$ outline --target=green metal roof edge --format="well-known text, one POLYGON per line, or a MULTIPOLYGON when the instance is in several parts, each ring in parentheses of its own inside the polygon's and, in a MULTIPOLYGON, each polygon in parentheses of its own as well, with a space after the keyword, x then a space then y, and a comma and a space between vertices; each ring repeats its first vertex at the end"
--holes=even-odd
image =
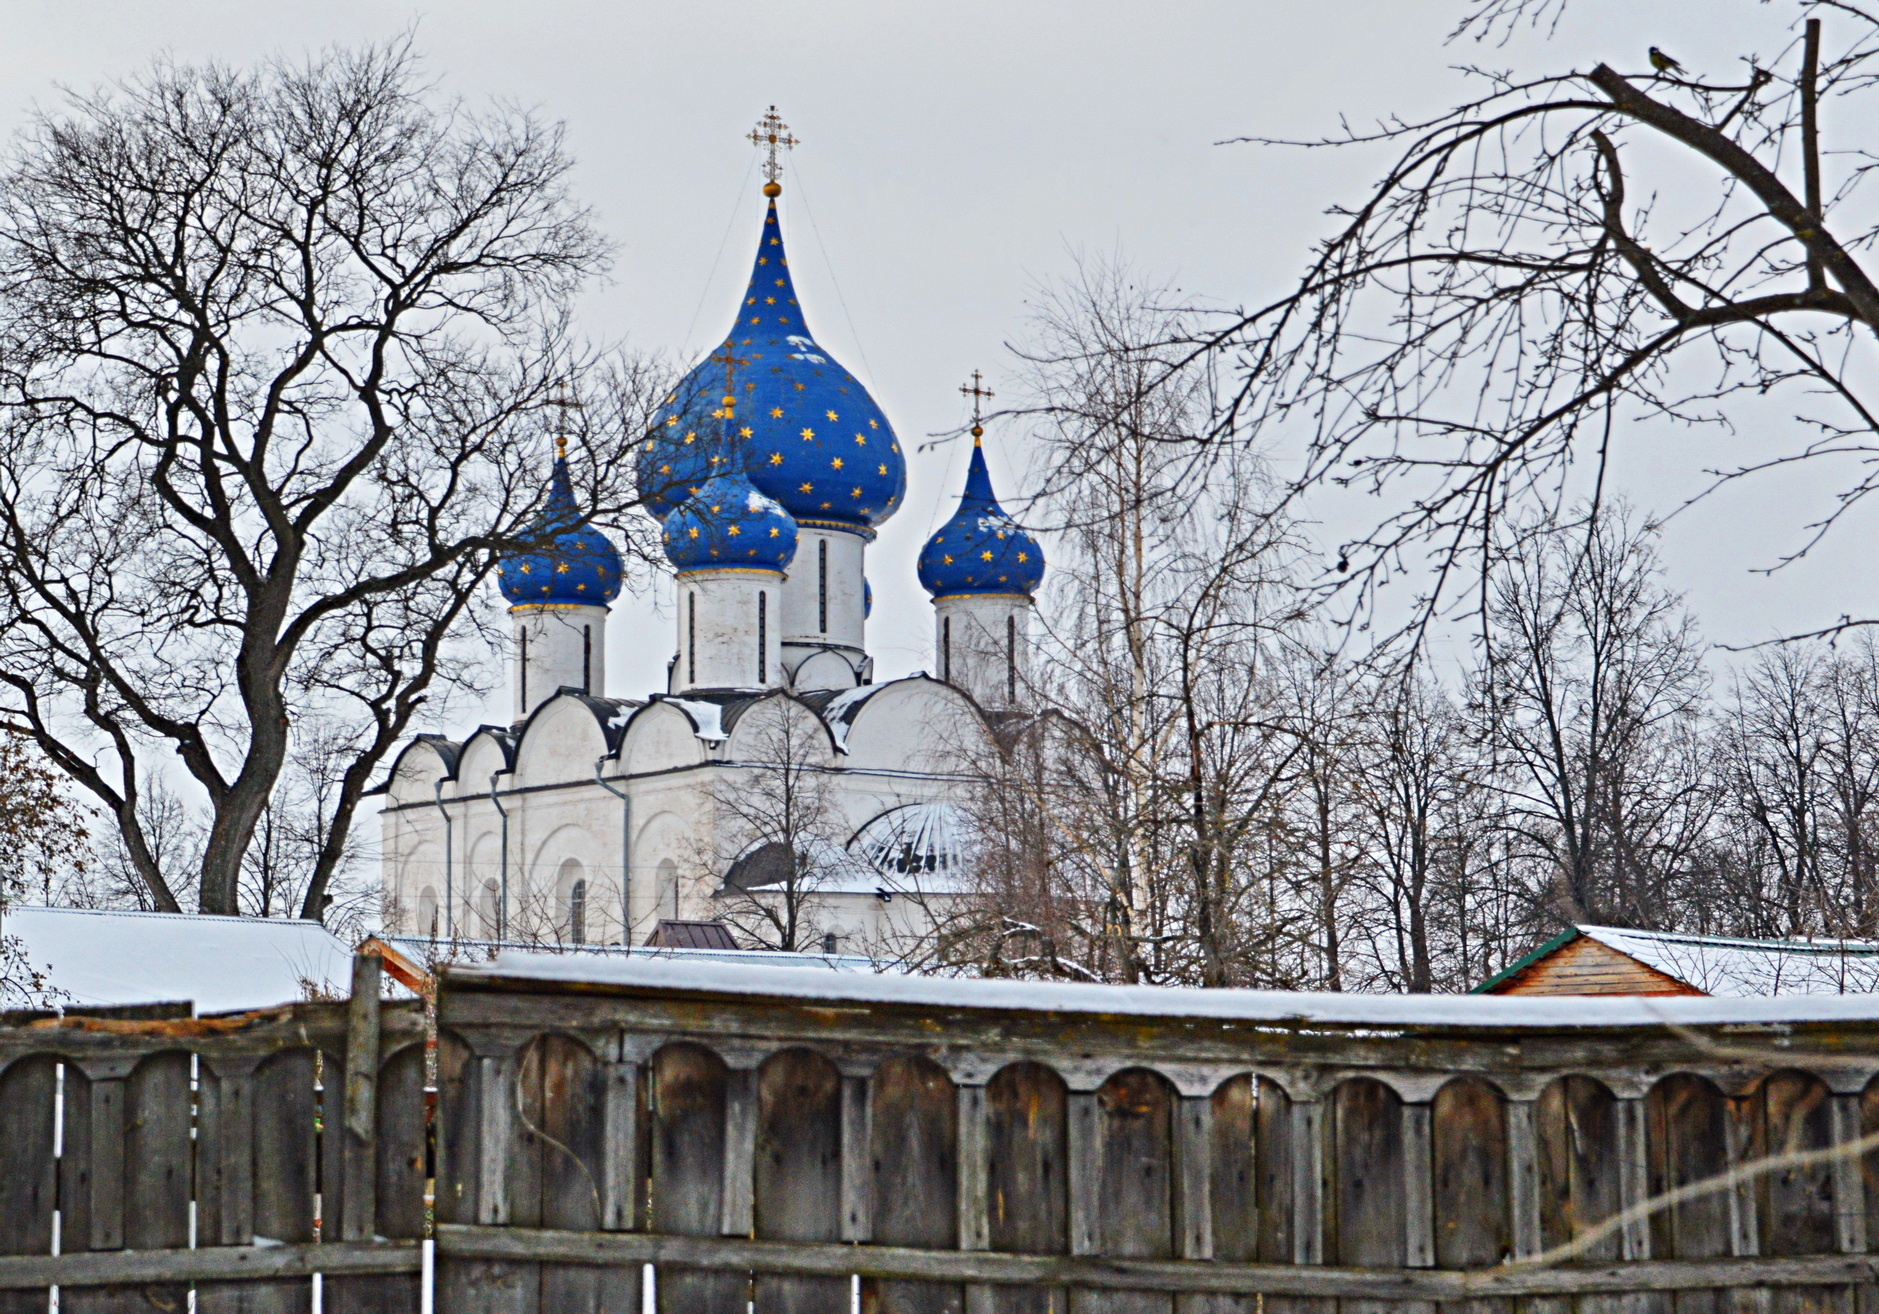
POLYGON ((1585 933, 1575 926, 1567 928, 1470 990, 1470 994, 1486 993, 1540 959, 1585 933))

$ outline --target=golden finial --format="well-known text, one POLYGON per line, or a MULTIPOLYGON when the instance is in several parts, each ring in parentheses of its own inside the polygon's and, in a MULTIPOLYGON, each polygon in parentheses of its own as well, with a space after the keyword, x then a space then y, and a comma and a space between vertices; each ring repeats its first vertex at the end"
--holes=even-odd
POLYGON ((776 107, 772 105, 747 137, 753 144, 767 153, 763 167, 766 180, 763 189, 765 196, 773 199, 781 193, 780 177, 782 170, 780 154, 800 144, 777 113, 776 107))
POLYGON ((723 348, 721 354, 715 355, 708 359, 724 366, 725 380, 721 414, 723 418, 729 419, 734 418, 735 398, 734 373, 736 368, 747 362, 732 352, 731 345, 728 341, 723 348))
POLYGON ((555 443, 557 459, 566 459, 568 439, 566 431, 567 411, 580 409, 582 404, 572 398, 565 384, 558 387, 548 401, 549 406, 557 408, 555 443))
POLYGON ((975 447, 980 445, 983 433, 981 410, 981 400, 992 398, 995 394, 982 386, 982 376, 980 371, 974 370, 971 385, 961 385, 960 392, 971 397, 973 406, 973 423, 971 432, 975 440, 975 447))

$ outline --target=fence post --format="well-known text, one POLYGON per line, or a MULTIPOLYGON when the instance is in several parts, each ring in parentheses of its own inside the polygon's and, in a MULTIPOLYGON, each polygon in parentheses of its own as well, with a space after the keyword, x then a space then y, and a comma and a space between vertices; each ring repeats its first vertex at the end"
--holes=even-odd
POLYGON ((377 1089, 380 1043, 380 983, 382 960, 376 953, 362 952, 354 956, 350 999, 348 1007, 343 1108, 344 1156, 344 1181, 339 1238, 346 1241, 370 1240, 375 1233, 377 1170, 376 1141, 377 1117, 377 1089))
POLYGON ((843 1075, 841 1096, 841 1219, 842 1241, 861 1243, 871 1240, 873 1235, 871 1151, 871 1107, 869 1080, 866 1076, 843 1075))

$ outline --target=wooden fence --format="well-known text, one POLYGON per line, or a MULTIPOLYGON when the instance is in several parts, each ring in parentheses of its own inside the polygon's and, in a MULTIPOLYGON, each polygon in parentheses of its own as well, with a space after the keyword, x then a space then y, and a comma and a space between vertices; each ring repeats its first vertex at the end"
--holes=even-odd
POLYGON ((237 1017, 135 1022, 66 1018, 0 1028, 0 1314, 44 1314, 56 1286, 61 1314, 183 1314, 193 1286, 197 1314, 283 1314, 310 1309, 313 1275, 321 1273, 327 1313, 416 1310, 427 1175, 424 1020, 418 1004, 380 1005, 377 957, 357 959, 352 1003, 299 1004, 237 1017))
POLYGON ((1176 994, 1118 996, 786 972, 615 963, 600 981, 555 980, 575 969, 448 970, 440 1000, 439 1308, 454 1314, 538 1314, 638 1308, 641 1264, 656 1266, 659 1310, 675 1314, 838 1314, 859 1278, 866 1310, 1225 1314, 1515 1314, 1870 1314, 1879 1304, 1867 1238, 1879 1235, 1879 1159, 1859 1141, 1879 1126, 1879 1001, 1853 1001, 1853 1020, 1756 1023, 1774 1001, 1697 1001, 1688 1029, 1646 1019, 1639 1001, 1572 1001, 1576 1016, 1489 1000, 1348 1004, 1349 1021, 1319 1021, 1270 998, 1240 1016, 1182 1017, 1176 994), (1419 1006, 1451 1020, 1417 1024, 1419 1006))
MULTIPOLYGON (((579 963, 448 970, 439 995, 435 1308, 442 1314, 625 1314, 640 1307, 645 1264, 667 1314, 846 1314, 856 1283, 870 1311, 1136 1314, 1879 1314, 1879 1152, 1879 1000, 1656 1002, 1671 1026, 1637 1001, 1582 1001, 1542 1008, 1490 999, 1345 1001, 916 981, 632 960, 596 968, 607 980, 566 979, 579 963)), ((57 1286, 62 1314, 275 1314, 309 1310, 318 1273, 325 1311, 416 1314, 427 1165, 424 1020, 416 1005, 379 1005, 376 959, 360 959, 351 1004, 304 1004, 239 1018, 133 1023, 60 1020, 0 1028, 0 1314, 41 1314, 57 1286)))

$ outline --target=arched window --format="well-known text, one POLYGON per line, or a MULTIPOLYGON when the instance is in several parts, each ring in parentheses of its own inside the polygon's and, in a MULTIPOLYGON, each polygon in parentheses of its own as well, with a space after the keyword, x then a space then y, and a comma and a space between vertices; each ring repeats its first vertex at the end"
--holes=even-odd
POLYGON ((418 918, 415 930, 418 934, 434 938, 438 935, 438 898, 434 887, 427 885, 421 890, 418 901, 418 918))
POLYGON ((582 681, 583 692, 592 693, 591 669, 592 651, 592 639, 591 626, 583 625, 583 636, 582 681))
POLYGON ((583 864, 579 859, 570 857, 561 862, 556 872, 554 890, 559 909, 559 933, 567 943, 582 944, 586 943, 587 921, 587 883, 583 864))
POLYGON ((687 634, 686 643, 687 669, 687 684, 696 684, 696 591, 687 593, 687 634))
POLYGON ((672 858, 665 858, 658 863, 656 873, 659 902, 658 911, 661 916, 666 915, 666 909, 670 909, 669 915, 676 920, 680 914, 680 890, 677 864, 672 858))
POLYGON ((483 886, 481 915, 483 936, 488 939, 498 938, 500 925, 501 903, 500 883, 493 879, 486 879, 483 886))
POLYGON ((951 633, 950 616, 942 618, 941 637, 941 678, 946 681, 951 682, 951 633))
POLYGON ((518 666, 519 696, 523 713, 526 714, 528 707, 528 633, 527 624, 525 620, 519 634, 519 659, 518 666))
POLYGON ((758 600, 757 655, 758 686, 767 685, 767 593, 760 591, 758 600))
POLYGON ((1008 614, 1006 622, 1007 670, 1007 702, 1015 705, 1017 676, 1016 665, 1016 621, 1015 614, 1008 614))
POLYGON ((828 614, 828 540, 818 539, 818 566, 819 632, 826 633, 828 614))

